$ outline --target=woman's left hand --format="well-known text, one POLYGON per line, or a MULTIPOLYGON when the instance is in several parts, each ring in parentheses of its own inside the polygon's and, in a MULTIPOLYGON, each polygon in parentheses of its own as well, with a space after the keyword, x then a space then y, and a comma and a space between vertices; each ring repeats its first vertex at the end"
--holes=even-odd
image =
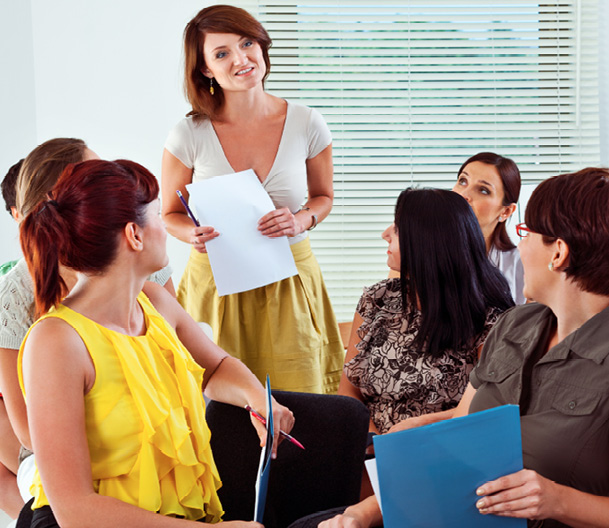
MULTIPOLYGON (((293 413, 286 407, 280 404, 273 398, 273 415, 274 437, 272 456, 273 459, 276 458, 278 445, 284 439, 280 434, 280 430, 289 433, 293 428, 295 421, 293 413)), ((266 442, 266 426, 264 425, 251 414, 251 419, 254 426, 261 441, 260 445, 263 447, 266 442)), ((252 406, 258 413, 266 418, 264 409, 259 408, 252 406)))
POLYGON ((486 483, 476 490, 476 495, 485 495, 475 503, 480 513, 511 517, 515 517, 536 520, 556 517, 560 503, 558 495, 558 485, 554 482, 543 477, 534 471, 525 469, 486 483))
POLYGON ((258 223, 258 229, 263 235, 271 237, 290 236, 294 236, 302 233, 305 229, 300 223, 299 218, 286 207, 282 207, 268 213, 261 218, 258 223))

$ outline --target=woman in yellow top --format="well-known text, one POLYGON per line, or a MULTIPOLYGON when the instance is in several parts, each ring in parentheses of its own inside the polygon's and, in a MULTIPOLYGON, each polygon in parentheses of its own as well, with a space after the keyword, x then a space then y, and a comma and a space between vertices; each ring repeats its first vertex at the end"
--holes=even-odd
MULTIPOLYGON (((159 216, 158 185, 154 176, 138 164, 124 160, 112 162, 93 159, 68 167, 49 195, 21 224, 21 243, 34 281, 37 314, 46 314, 29 331, 20 350, 19 373, 27 404, 30 432, 39 472, 34 481, 34 523, 65 527, 179 526, 197 520, 218 522, 223 512, 216 493, 221 483, 211 453, 201 388, 213 399, 243 406, 247 404, 263 412, 265 408, 265 389, 244 365, 213 344, 164 288, 149 283, 142 292, 147 275, 167 264, 165 228, 159 216), (69 294, 59 272, 60 264, 78 272, 78 282, 69 294)), ((274 414, 278 429, 291 430, 294 418, 288 409, 276 404, 274 414)), ((230 522, 230 526, 261 526, 256 523, 230 522)), ((254 421, 262 440, 265 430, 254 421)))

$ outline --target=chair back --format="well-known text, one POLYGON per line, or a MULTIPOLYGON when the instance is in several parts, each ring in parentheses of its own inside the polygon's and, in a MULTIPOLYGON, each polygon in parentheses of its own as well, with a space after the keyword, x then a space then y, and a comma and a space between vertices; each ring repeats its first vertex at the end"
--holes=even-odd
MULTIPOLYGON (((362 403, 352 398, 342 396, 273 391, 275 399, 292 410, 297 420, 291 434, 305 446, 305 451, 284 440, 279 447, 277 459, 271 462, 268 493, 264 518, 265 528, 285 528, 295 520, 314 512, 356 503, 359 498, 370 412, 362 403)), ((259 440, 246 409, 212 401, 208 404, 206 418, 212 433, 211 446, 223 486, 218 492, 225 511, 224 520, 252 520, 254 511, 255 484, 260 454, 259 440)))

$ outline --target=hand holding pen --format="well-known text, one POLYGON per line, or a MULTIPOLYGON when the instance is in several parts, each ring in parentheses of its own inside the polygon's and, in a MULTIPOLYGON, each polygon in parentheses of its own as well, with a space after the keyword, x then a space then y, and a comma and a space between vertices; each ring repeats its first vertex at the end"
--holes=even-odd
POLYGON ((200 227, 200 224, 194 215, 188 204, 184 198, 182 193, 180 190, 176 190, 176 192, 188 215, 191 219, 196 227, 200 227))
MULTIPOLYGON (((287 433, 280 429, 280 435, 298 447, 304 450, 304 446, 297 440, 287 433)), ((245 409, 248 411, 259 421, 266 426, 266 419, 252 408, 252 407, 246 404, 245 409)))
POLYGON ((220 235, 212 226, 200 226, 199 220, 197 220, 180 190, 175 190, 188 215, 192 221, 195 227, 192 231, 192 237, 189 241, 198 252, 202 253, 206 253, 207 251, 205 244, 220 235))

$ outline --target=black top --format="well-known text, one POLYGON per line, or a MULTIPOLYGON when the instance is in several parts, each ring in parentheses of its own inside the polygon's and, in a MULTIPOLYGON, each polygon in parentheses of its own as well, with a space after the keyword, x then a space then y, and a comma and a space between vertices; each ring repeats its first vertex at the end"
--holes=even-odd
MULTIPOLYGON (((604 496, 609 495, 609 360, 609 308, 598 314, 543 355, 550 333, 557 323, 553 312, 544 305, 534 303, 513 308, 502 316, 489 335, 478 364, 470 375, 470 381, 477 390, 470 407, 472 413, 505 404, 521 404, 521 421, 524 467, 535 470, 542 476, 582 491, 604 496)), ((565 526, 555 521, 544 521, 544 528, 565 526)))

